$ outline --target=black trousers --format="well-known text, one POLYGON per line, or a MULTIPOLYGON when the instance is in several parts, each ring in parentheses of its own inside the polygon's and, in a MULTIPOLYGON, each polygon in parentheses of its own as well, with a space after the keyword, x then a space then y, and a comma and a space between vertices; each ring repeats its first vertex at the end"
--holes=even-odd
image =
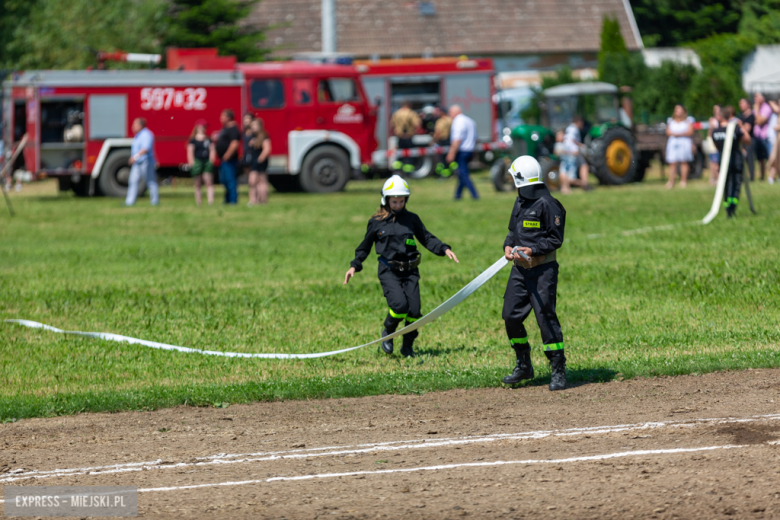
POLYGON ((563 352, 563 337, 559 321, 556 312, 557 288, 559 266, 557 262, 551 262, 529 269, 513 266, 511 272, 504 297, 504 303, 502 315, 510 342, 514 346, 528 343, 524 322, 533 308, 539 326, 546 353, 563 352))
MULTIPOLYGON (((419 281, 420 277, 418 269, 402 273, 394 270, 384 264, 379 263, 378 272, 379 279, 388 305, 389 311, 384 323, 385 329, 389 332, 394 332, 399 324, 405 320, 408 325, 421 317, 421 304, 419 288, 419 281)), ((417 337, 419 331, 415 330, 405 336, 412 340, 417 337)))
POLYGON ((732 206, 737 206, 741 190, 742 183, 743 171, 729 168, 726 181, 724 193, 724 202, 727 207, 732 206))

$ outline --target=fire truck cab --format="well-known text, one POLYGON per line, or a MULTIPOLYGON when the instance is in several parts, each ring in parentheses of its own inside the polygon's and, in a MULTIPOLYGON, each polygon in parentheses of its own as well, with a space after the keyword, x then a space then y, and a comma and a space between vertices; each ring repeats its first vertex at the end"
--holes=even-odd
POLYGON ((356 69, 350 66, 290 62, 231 65, 231 70, 159 70, 31 71, 14 74, 4 85, 3 117, 5 154, 9 158, 25 133, 28 140, 18 165, 39 175, 59 178, 61 190, 71 188, 79 195, 101 194, 122 197, 127 193, 132 121, 139 117, 147 119, 147 126, 155 135, 155 153, 161 175, 188 175, 186 156, 187 144, 196 121, 205 119, 210 133, 220 128, 219 116, 223 109, 232 109, 238 119, 247 112, 262 118, 272 143, 268 174, 271 184, 282 190, 302 188, 311 192, 331 192, 343 189, 354 171, 369 163, 376 144, 374 133, 377 110, 368 103, 356 69))

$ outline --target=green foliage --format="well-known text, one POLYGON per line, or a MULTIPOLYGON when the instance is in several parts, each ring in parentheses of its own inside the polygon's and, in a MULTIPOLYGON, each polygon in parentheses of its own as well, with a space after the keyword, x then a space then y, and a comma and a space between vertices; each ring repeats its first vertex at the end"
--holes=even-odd
MULTIPOLYGON (((188 186, 161 187, 161 205, 152 209, 145 198, 134 208, 124 208, 117 199, 80 199, 56 192, 56 182, 48 181, 11 194, 17 217, 0 216, 0 319, 28 318, 68 330, 103 331, 208 350, 251 352, 324 352, 375 340, 387 311, 374 266, 369 264, 345 287, 341 283, 383 181, 351 182, 346 192, 327 195, 273 193, 268 207, 195 207, 188 186)), ((667 191, 654 173, 643 184, 578 192, 562 200, 567 210, 566 241, 558 256, 561 267, 557 305, 564 332, 570 381, 606 381, 621 373, 628 377, 678 374, 753 367, 780 366, 780 274, 776 268, 780 223, 775 190, 763 183, 752 187, 759 216, 741 209, 739 218, 727 221, 722 215, 708 226, 679 225, 704 216, 714 195, 705 180, 692 182, 686 190, 667 191), (672 229, 626 235, 622 231, 672 224, 672 229)), ((375 346, 328 358, 305 360, 234 359, 157 350, 137 345, 59 334, 0 323, 0 420, 45 415, 189 405, 223 406, 255 400, 340 397, 497 386, 514 364, 500 316, 507 268, 453 311, 423 328, 415 346, 421 357, 411 361, 378 353, 375 346)), ((453 246, 461 264, 423 252, 421 289, 424 312, 453 295, 500 256, 514 194, 493 191, 485 174, 477 174, 483 204, 454 205, 450 188, 433 179, 413 182, 410 203, 432 232, 453 246)), ((550 381, 536 321, 530 317, 528 329, 538 376, 529 384, 542 385, 550 381)))
POLYGON ((627 58, 629 54, 620 30, 620 26, 616 17, 604 16, 600 38, 600 50, 598 54, 598 69, 599 77, 603 79, 607 63, 617 59, 627 58))
POLYGON ((165 0, 114 0, 110 2, 96 2, 92 0, 36 0, 24 23, 15 27, 7 51, 8 58, 13 58, 9 65, 19 69, 48 68, 76 69, 96 65, 95 51, 126 50, 136 52, 159 52, 160 42, 157 36, 163 31, 165 0))
MULTIPOLYGON (((222 55, 235 55, 242 61, 262 60, 265 52, 257 46, 262 40, 262 31, 243 21, 259 0, 114 0, 102 2, 91 0, 0 0, 0 68, 19 69, 80 69, 97 65, 95 52, 120 50, 142 53, 162 53, 166 46, 191 47, 217 47, 222 55)), ((140 67, 132 64, 106 63, 109 68, 140 67)))
POLYGON ((0 0, 0 69, 13 69, 19 58, 23 49, 17 48, 12 48, 13 37, 16 32, 27 26, 31 10, 36 6, 38 0, 0 0))
POLYGON ((169 26, 165 39, 165 46, 186 47, 217 47, 221 55, 236 55, 239 61, 261 61, 266 52, 257 46, 263 39, 262 31, 251 25, 242 23, 260 0, 172 0, 169 21, 169 26))
POLYGON ((736 32, 741 18, 743 0, 630 0, 631 4, 645 47, 672 47, 718 34, 736 32))

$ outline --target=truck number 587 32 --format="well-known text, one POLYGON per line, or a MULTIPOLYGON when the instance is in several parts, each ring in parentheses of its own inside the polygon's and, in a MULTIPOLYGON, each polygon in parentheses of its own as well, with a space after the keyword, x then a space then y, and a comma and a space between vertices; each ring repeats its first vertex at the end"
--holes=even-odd
POLYGON ((187 88, 182 90, 178 90, 174 88, 143 88, 141 91, 141 110, 169 110, 172 108, 182 108, 185 110, 202 110, 206 109, 206 101, 207 92, 205 88, 187 88))

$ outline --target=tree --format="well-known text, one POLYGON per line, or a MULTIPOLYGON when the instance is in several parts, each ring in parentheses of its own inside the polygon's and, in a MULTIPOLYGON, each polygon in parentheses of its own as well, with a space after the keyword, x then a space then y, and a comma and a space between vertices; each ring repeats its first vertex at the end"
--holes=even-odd
POLYGON ((239 61, 261 61, 268 51, 261 48, 257 45, 264 40, 262 31, 255 26, 243 22, 260 0, 171 0, 171 6, 168 16, 168 28, 165 40, 165 45, 185 48, 216 47, 221 55, 236 55, 239 61))
POLYGON ((13 68, 26 69, 43 68, 78 69, 96 65, 96 52, 118 50, 155 53, 160 51, 160 36, 164 29, 165 0, 113 0, 109 2, 96 2, 92 0, 35 0, 34 7, 30 9, 24 22, 14 27, 5 52, 13 68))
POLYGON ((0 0, 0 69, 6 68, 10 69, 14 67, 14 63, 20 58, 19 49, 12 49, 12 44, 15 31, 19 28, 27 27, 30 13, 36 5, 37 0, 0 0))
POLYGON ((598 72, 600 80, 621 86, 626 85, 635 85, 644 72, 644 61, 638 53, 632 54, 628 51, 620 29, 620 25, 615 17, 605 16, 602 25, 600 49, 598 56, 598 72))
MULTIPOLYGON (((737 31, 742 13, 745 0, 630 0, 640 33, 646 47, 670 47, 724 33, 733 33, 737 31)), ((767 4, 766 0, 754 3, 767 4)))

